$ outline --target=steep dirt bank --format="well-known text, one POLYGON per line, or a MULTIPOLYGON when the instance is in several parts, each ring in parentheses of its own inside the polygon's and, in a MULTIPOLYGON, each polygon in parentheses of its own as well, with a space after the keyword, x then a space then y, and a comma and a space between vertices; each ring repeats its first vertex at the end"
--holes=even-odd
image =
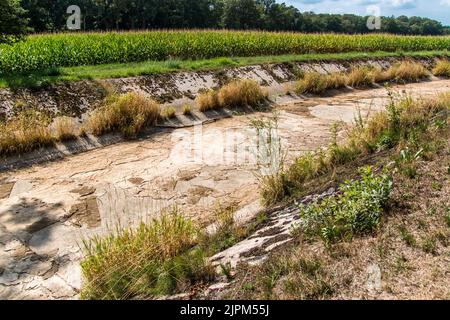
MULTIPOLYGON (((250 126, 250 119, 271 116, 269 112, 234 116, 205 125, 173 130, 164 129, 146 139, 121 143, 66 158, 60 161, 37 165, 30 168, 0 174, 0 298, 76 298, 81 284, 79 262, 81 258, 80 243, 83 238, 109 231, 119 223, 123 226, 153 218, 165 208, 171 208, 175 203, 181 211, 208 225, 211 221, 212 208, 219 203, 236 203, 242 217, 250 217, 260 209, 257 180, 255 176, 254 130, 250 126)), ((383 108, 388 99, 387 92, 384 88, 369 90, 358 90, 329 97, 310 99, 283 97, 278 98, 280 111, 279 132, 290 156, 328 144, 330 140, 329 128, 337 121, 351 122, 358 107, 364 113, 383 108)), ((450 90, 450 80, 440 80, 394 87, 398 91, 405 91, 416 96, 431 96, 437 93, 450 90)))

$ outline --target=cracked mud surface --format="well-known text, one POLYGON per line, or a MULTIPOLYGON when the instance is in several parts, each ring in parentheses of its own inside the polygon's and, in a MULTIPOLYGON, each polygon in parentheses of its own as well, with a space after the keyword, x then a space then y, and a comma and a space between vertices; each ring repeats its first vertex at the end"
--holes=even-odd
MULTIPOLYGON (((254 113, 221 120, 203 126, 200 132, 198 127, 182 128, 156 134, 147 139, 121 143, 69 157, 58 161, 0 174, 0 299, 77 299, 81 284, 81 273, 79 262, 82 257, 80 247, 81 241, 93 235, 107 232, 119 223, 123 226, 130 225, 156 217, 163 210, 170 210, 175 203, 179 210, 193 217, 206 226, 213 222, 211 214, 215 205, 231 202, 238 205, 244 218, 257 212, 259 198, 254 155, 251 151, 253 129, 249 125, 250 119, 257 117, 269 117, 271 113, 254 113)), ((384 88, 338 94, 334 97, 306 98, 279 97, 279 132, 290 157, 328 144, 330 140, 329 128, 337 121, 351 122, 358 107, 364 113, 381 109, 387 103, 387 93, 384 88)), ((254 259, 260 256, 251 253, 266 251, 289 240, 286 231, 292 219, 292 212, 274 213, 271 230, 261 230, 245 241, 259 244, 241 252, 246 259, 254 259)), ((450 81, 439 80, 397 87, 422 97, 450 90, 450 81)), ((235 257, 234 246, 223 253, 216 260, 235 257)))

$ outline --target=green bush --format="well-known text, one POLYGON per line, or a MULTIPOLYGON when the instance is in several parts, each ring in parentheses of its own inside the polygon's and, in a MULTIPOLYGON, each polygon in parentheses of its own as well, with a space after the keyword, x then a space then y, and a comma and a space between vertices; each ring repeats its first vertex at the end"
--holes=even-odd
POLYGON ((373 231, 379 225, 383 210, 387 203, 392 189, 392 178, 385 174, 377 176, 374 174, 371 167, 360 170, 361 180, 349 181, 345 182, 340 188, 341 195, 327 197, 320 202, 315 202, 306 206, 300 206, 300 210, 301 222, 299 227, 310 237, 319 236, 327 243, 334 242, 343 239, 350 239, 355 235, 368 233, 373 231))

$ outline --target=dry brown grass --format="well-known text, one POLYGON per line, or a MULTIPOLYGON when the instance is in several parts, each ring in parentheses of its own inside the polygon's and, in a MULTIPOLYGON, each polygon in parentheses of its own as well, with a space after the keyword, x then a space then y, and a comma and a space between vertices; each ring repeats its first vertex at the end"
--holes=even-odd
POLYGON ((54 130, 54 135, 57 141, 66 141, 75 139, 78 135, 77 128, 72 118, 66 117, 59 117, 54 120, 53 126, 54 130))
POLYGON ((346 78, 346 82, 349 86, 354 88, 365 87, 371 86, 374 82, 374 75, 372 72, 371 68, 367 67, 357 67, 352 69, 349 73, 346 78))
POLYGON ((246 79, 241 80, 236 80, 222 87, 218 91, 211 90, 199 95, 196 100, 196 102, 202 112, 209 110, 217 109, 226 107, 231 108, 235 108, 247 106, 256 107, 260 105, 267 97, 267 94, 256 81, 246 79))
POLYGON ((310 93, 315 94, 319 94, 330 89, 339 89, 348 85, 355 88, 368 86, 373 83, 373 77, 368 67, 358 67, 353 69, 347 74, 341 73, 321 74, 317 72, 306 73, 303 78, 297 84, 295 90, 298 94, 310 93))
POLYGON ((170 106, 168 107, 167 107, 164 113, 164 118, 169 119, 171 119, 175 117, 176 115, 176 111, 174 107, 170 106))
POLYGON ((224 86, 219 90, 218 95, 219 104, 224 107, 235 108, 239 107, 250 106, 255 107, 262 103, 267 97, 267 93, 264 92, 260 86, 256 81, 247 79, 240 80, 234 81, 224 86))
POLYGON ((432 71, 435 76, 437 76, 449 78, 450 76, 450 61, 446 59, 443 59, 438 61, 432 71))
POLYGON ((142 94, 132 92, 118 96, 116 95, 107 98, 105 104, 94 112, 85 123, 84 130, 95 135, 101 135, 110 132, 118 131, 127 137, 131 137, 135 136, 147 126, 154 124, 160 116, 160 105, 155 101, 142 94))
POLYGON ((192 115, 192 109, 190 105, 186 104, 183 107, 183 115, 187 116, 192 115))
POLYGON ((203 112, 210 110, 218 109, 222 107, 219 103, 217 91, 213 90, 208 91, 198 95, 196 99, 196 102, 198 106, 200 111, 203 112))
POLYGON ((425 78, 429 77, 429 73, 427 69, 421 64, 417 62, 407 60, 393 66, 387 71, 390 78, 397 82, 417 82, 425 78))
POLYGON ((12 120, 0 124, 0 156, 6 156, 28 152, 42 147, 49 146, 54 144, 54 140, 48 127, 49 123, 49 118, 35 111, 29 110, 21 113, 12 120))
POLYGON ((319 94, 330 88, 329 87, 330 83, 327 75, 321 74, 317 72, 311 72, 305 74, 302 80, 298 81, 296 85, 295 92, 298 94, 312 93, 313 94, 319 94))
POLYGON ((294 90, 297 94, 303 94, 307 93, 316 94, 320 94, 330 89, 337 89, 345 87, 347 85, 354 88, 368 87, 375 83, 380 83, 389 81, 402 82, 416 82, 428 77, 430 72, 420 63, 407 60, 392 66, 387 71, 380 68, 373 68, 366 66, 355 67, 348 74, 339 73, 323 74, 316 72, 310 72, 305 74, 303 78, 296 83, 294 90))
POLYGON ((392 81, 395 75, 387 71, 380 68, 374 68, 372 71, 372 75, 374 83, 382 83, 390 81, 392 81))
POLYGON ((202 252, 192 249, 197 242, 200 231, 193 221, 184 217, 175 210, 163 215, 147 224, 142 223, 135 229, 120 229, 114 234, 102 238, 96 237, 84 242, 85 259, 81 263, 84 281, 81 297, 87 299, 125 299, 139 295, 150 296, 168 294, 187 285, 211 274, 211 269, 202 252))

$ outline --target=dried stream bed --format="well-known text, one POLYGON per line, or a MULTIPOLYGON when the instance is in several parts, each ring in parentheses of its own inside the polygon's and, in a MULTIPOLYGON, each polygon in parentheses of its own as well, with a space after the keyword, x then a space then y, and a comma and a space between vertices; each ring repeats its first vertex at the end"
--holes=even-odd
MULTIPOLYGON (((96 234, 106 233, 119 223, 124 226, 147 220, 176 204, 179 210, 194 217, 206 225, 213 223, 211 214, 215 205, 233 203, 240 208, 238 215, 243 222, 260 210, 257 180, 255 176, 254 130, 250 125, 250 119, 257 117, 270 117, 271 113, 240 114, 205 125, 162 131, 144 140, 124 142, 20 170, 0 173, 0 299, 66 299, 77 298, 81 285, 81 274, 79 264, 82 254, 80 248, 81 240, 96 234)), ((331 97, 310 98, 284 97, 277 98, 280 112, 279 132, 290 157, 326 145, 330 140, 330 127, 337 121, 351 122, 359 108, 363 114, 382 109, 387 102, 387 91, 383 88, 368 90, 356 90, 331 97)), ((431 96, 450 89, 450 80, 437 80, 396 87, 397 91, 405 91, 417 96, 431 96)))

